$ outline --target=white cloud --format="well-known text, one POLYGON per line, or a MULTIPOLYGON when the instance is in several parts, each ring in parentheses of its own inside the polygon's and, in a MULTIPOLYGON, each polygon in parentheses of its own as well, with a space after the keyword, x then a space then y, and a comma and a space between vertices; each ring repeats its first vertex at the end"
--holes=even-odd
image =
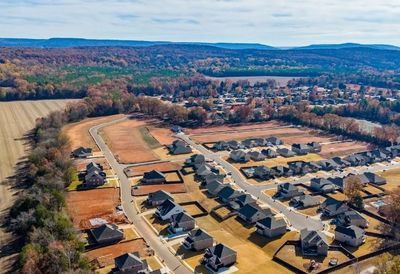
POLYGON ((232 42, 257 42, 279 46, 302 45, 314 43, 337 43, 341 42, 386 43, 400 45, 398 30, 400 26, 400 3, 396 0, 296 0, 276 1, 254 0, 102 0, 0 0, 0 37, 76 37, 148 40, 232 42))

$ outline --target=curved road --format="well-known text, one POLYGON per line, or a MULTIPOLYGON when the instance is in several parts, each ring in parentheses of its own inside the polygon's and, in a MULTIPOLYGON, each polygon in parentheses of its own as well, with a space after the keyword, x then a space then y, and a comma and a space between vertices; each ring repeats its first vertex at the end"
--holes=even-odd
POLYGON ((134 224, 135 228, 155 252, 164 262, 171 271, 177 274, 187 274, 192 273, 178 258, 174 256, 164 243, 157 237, 153 231, 137 212, 132 204, 131 187, 128 178, 124 172, 124 167, 118 163, 111 151, 105 143, 101 136, 98 134, 98 130, 106 126, 123 121, 128 118, 126 117, 112 121, 98 125, 97 125, 89 129, 89 132, 104 155, 110 165, 120 180, 121 202, 122 208, 130 222, 134 224))

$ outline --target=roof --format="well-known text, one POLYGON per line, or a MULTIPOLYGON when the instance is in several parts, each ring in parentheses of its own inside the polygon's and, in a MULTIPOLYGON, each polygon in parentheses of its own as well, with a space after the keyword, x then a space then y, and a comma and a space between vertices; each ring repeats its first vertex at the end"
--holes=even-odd
POLYGON ((90 162, 86 167, 86 171, 87 170, 95 169, 102 170, 100 165, 94 162, 90 162))
POLYGON ((283 218, 278 218, 274 216, 269 216, 257 222, 258 223, 269 229, 274 229, 288 226, 283 218))
POLYGON ((201 229, 194 229, 188 233, 188 237, 192 239, 194 242, 207 239, 213 239, 212 236, 211 236, 203 230, 201 229))
POLYGON ((212 247, 208 248, 209 252, 215 256, 219 258, 222 258, 230 256, 237 253, 235 251, 228 247, 220 243, 212 247))
POLYGON ((212 181, 208 184, 206 186, 207 190, 211 192, 214 192, 218 190, 218 189, 220 190, 225 186, 222 183, 216 180, 215 180, 213 181, 212 181))
POLYGON ((337 210, 343 206, 346 206, 347 208, 347 204, 345 202, 336 200, 331 198, 328 198, 322 203, 320 207, 326 210, 333 212, 337 211, 337 210))
MULTIPOLYGON (((246 204, 239 210, 239 214, 243 215, 247 218, 251 218, 252 217, 259 212, 263 212, 261 208, 258 205, 254 204, 246 204)), ((267 216, 267 214, 264 215, 267 216)))
POLYGON ((140 266, 144 264, 140 258, 138 252, 133 252, 135 253, 126 253, 120 256, 115 258, 115 263, 116 267, 120 270, 128 270, 138 266, 140 266))
POLYGON ((97 242, 110 239, 118 238, 122 236, 123 236, 123 232, 114 224, 105 224, 95 228, 89 230, 97 242))
POLYGON ((148 198, 149 201, 157 201, 169 199, 173 201, 174 201, 174 199, 170 193, 163 190, 159 190, 154 192, 149 193, 148 198))
POLYGON ((279 190, 294 191, 298 191, 299 189, 296 185, 289 183, 281 183, 283 184, 279 184, 278 187, 279 190))
POLYGON ((356 226, 353 225, 345 227, 346 226, 336 226, 335 232, 338 232, 346 235, 350 237, 358 239, 364 236, 365 232, 364 230, 356 226))
POLYGON ((168 199, 161 204, 161 205, 157 207, 157 209, 162 216, 166 215, 169 212, 174 208, 177 207, 181 207, 178 204, 168 199))
POLYGON ((300 230, 300 238, 301 242, 303 242, 308 243, 306 244, 310 246, 314 246, 329 245, 325 236, 321 231, 309 230, 307 228, 300 230))
POLYGON ((165 179, 165 174, 162 173, 162 172, 155 170, 153 170, 149 172, 145 172, 143 178, 146 179, 165 179))
POLYGON ((346 218, 350 220, 366 220, 360 213, 354 210, 350 210, 350 211, 345 212, 344 211, 343 216, 346 218))
POLYGON ((192 221, 194 222, 194 218, 188 214, 184 212, 180 212, 182 213, 175 214, 171 216, 171 222, 174 223, 178 223, 176 224, 192 221))
POLYGON ((233 188, 229 186, 224 186, 218 193, 218 197, 222 198, 223 199, 228 199, 232 197, 238 196, 239 194, 239 192, 238 191, 233 189, 233 188))

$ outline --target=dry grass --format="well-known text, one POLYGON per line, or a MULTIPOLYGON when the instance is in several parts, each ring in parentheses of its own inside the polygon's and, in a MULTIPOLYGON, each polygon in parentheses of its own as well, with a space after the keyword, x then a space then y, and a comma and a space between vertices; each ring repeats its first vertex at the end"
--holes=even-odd
POLYGON ((165 147, 160 147, 153 150, 153 151, 158 158, 162 160, 181 160, 182 162, 186 159, 190 157, 192 155, 198 153, 196 150, 193 150, 192 153, 178 155, 174 155, 170 154, 168 149, 165 147))
POLYGON ((238 168, 242 167, 259 166, 263 166, 272 167, 280 165, 287 165, 288 162, 297 161, 303 161, 307 162, 314 161, 322 160, 324 158, 321 158, 318 154, 314 154, 312 153, 302 156, 296 156, 287 158, 283 157, 279 157, 272 159, 267 159, 263 161, 250 161, 246 163, 233 163, 234 166, 238 168))
POLYGON ((131 168, 127 168, 125 171, 128 177, 131 177, 140 176, 149 171, 156 170, 163 172, 163 171, 178 170, 180 169, 180 165, 174 162, 164 162, 162 163, 152 164, 136 166, 131 168))
POLYGON ((167 145, 172 143, 172 142, 177 139, 171 135, 173 135, 172 131, 168 128, 154 127, 149 127, 149 130, 152 136, 162 145, 167 145))
POLYGON ((103 138, 114 154, 117 159, 120 163, 137 163, 157 160, 160 158, 151 149, 156 146, 153 139, 143 131, 143 127, 152 121, 130 119, 125 121, 108 126, 102 129, 101 133, 103 138))
POLYGON ((394 169, 388 170, 384 172, 379 172, 376 174, 383 177, 387 180, 387 184, 383 185, 382 187, 389 191, 391 191, 398 188, 400 185, 400 168, 398 168, 394 169))
POLYGON ((190 204, 188 205, 184 205, 183 207, 186 212, 190 215, 192 216, 195 215, 203 213, 203 211, 195 204, 190 204))
POLYGON ((345 142, 337 143, 322 145, 322 149, 321 150, 320 155, 327 158, 338 156, 343 156, 372 149, 372 147, 370 144, 361 142, 352 141, 350 142, 345 142))

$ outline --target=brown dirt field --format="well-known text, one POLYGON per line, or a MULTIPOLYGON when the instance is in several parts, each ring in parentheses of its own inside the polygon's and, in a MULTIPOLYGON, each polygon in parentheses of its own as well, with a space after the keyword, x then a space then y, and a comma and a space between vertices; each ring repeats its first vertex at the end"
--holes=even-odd
MULTIPOLYGON (((14 175, 15 169, 18 162, 25 160, 25 157, 30 148, 29 144, 24 137, 30 130, 34 128, 37 119, 46 116, 51 112, 64 109, 70 103, 78 100, 38 100, 34 101, 24 101, 0 102, 0 182, 0 219, 5 220, 4 215, 8 214, 9 207, 13 204, 14 198, 14 191, 11 187, 6 179, 14 175)), ((11 257, 5 255, 0 258, 0 269, 6 272, 13 262, 11 257)), ((0 246, 5 246, 12 241, 12 236, 0 228, 0 246)))
POLYGON ((147 195, 152 192, 158 191, 159 190, 163 190, 172 193, 185 193, 186 189, 185 184, 181 183, 177 184, 169 184, 155 185, 151 185, 143 186, 145 185, 139 186, 138 190, 137 188, 132 190, 132 195, 135 196, 142 196, 147 195))
POLYGON ((177 139, 172 136, 173 135, 172 131, 168 128, 153 127, 149 127, 149 130, 152 136, 162 145, 168 145, 170 144, 175 140, 177 139))
POLYGON ((205 127, 193 129, 185 129, 186 134, 195 135, 212 134, 214 133, 230 131, 246 131, 257 129, 262 129, 281 126, 282 124, 277 121, 271 121, 269 122, 260 123, 256 124, 238 125, 231 125, 233 126, 227 125, 215 126, 205 127))
POLYGON ((195 204, 190 204, 188 205, 184 205, 183 207, 188 214, 192 216, 194 215, 203 213, 203 211, 195 204))
POLYGON ((125 172, 129 178, 130 177, 140 176, 143 175, 145 171, 146 172, 153 170, 163 171, 178 170, 180 169, 180 165, 174 162, 165 162, 161 163, 137 166, 125 169, 125 172))
POLYGON ((115 207, 120 204, 119 188, 107 188, 105 189, 97 189, 81 191, 74 191, 68 192, 66 202, 68 211, 75 227, 81 229, 86 229, 91 227, 89 220, 96 217, 103 218, 111 222, 118 221, 124 221, 125 216, 116 215, 115 207))
POLYGON ((365 143, 352 141, 352 142, 335 143, 331 144, 322 145, 322 149, 321 150, 320 155, 326 158, 338 156, 343 156, 372 149, 372 145, 365 143))
POLYGON ((277 129, 266 129, 264 130, 236 132, 216 134, 210 135, 197 135, 193 137, 194 140, 200 142, 213 142, 231 140, 233 139, 238 140, 255 137, 262 137, 275 136, 283 139, 284 142, 290 144, 296 142, 301 142, 302 139, 298 139, 303 137, 306 142, 311 141, 311 137, 316 138, 315 140, 322 141, 329 141, 330 140, 329 136, 319 140, 319 136, 315 136, 312 134, 310 129, 300 128, 279 128, 277 129))
POLYGON ((63 129, 63 132, 69 137, 70 141, 71 151, 81 146, 85 147, 89 147, 93 149, 93 151, 100 151, 92 138, 88 132, 90 128, 96 125, 118 119, 123 117, 122 113, 121 115, 115 115, 103 117, 89 118, 83 120, 79 122, 66 125, 63 129))
POLYGON ((143 257, 149 255, 146 251, 146 244, 144 240, 140 238, 130 241, 125 242, 121 242, 117 244, 107 246, 91 250, 85 253, 89 260, 90 261, 97 259, 104 265, 109 265, 114 263, 114 258, 124 254, 128 252, 139 252, 140 257, 143 257))
POLYGON ((115 124, 103 128, 102 132, 102 136, 107 144, 113 152, 118 161, 125 164, 134 163, 138 163, 142 162, 158 160, 159 158, 152 150, 146 142, 143 137, 139 130, 140 126, 144 126, 147 122, 144 120, 139 120, 131 119, 115 124))

